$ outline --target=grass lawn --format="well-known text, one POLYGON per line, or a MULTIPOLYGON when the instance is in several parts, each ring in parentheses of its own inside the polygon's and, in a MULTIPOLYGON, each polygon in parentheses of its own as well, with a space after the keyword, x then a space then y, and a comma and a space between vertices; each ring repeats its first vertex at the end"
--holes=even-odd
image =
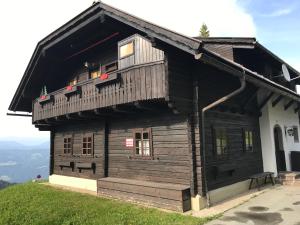
POLYGON ((199 225, 211 220, 208 218, 196 218, 189 216, 184 216, 180 214, 163 212, 155 209, 141 207, 127 203, 97 197, 83 194, 65 191, 37 183, 27 183, 9 187, 0 191, 0 224, 3 225, 64 225, 85 225, 89 224, 96 225, 103 225, 107 224, 116 225, 154 225, 163 224, 178 225, 182 224, 187 225, 199 225))

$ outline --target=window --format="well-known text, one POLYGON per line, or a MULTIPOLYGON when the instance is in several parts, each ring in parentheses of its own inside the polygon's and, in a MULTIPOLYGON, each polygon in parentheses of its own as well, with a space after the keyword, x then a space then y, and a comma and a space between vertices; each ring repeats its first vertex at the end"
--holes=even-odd
POLYGON ((104 66, 106 74, 107 73, 109 73, 114 71, 118 69, 118 63, 117 62, 114 62, 107 64, 104 66))
POLYGON ((120 46, 120 58, 124 58, 129 56, 133 54, 134 52, 134 42, 132 41, 124 45, 120 46))
POLYGON ((78 77, 77 76, 73 78, 68 84, 69 86, 73 86, 77 84, 78 82, 78 77))
POLYGON ((215 147, 215 152, 217 156, 221 156, 227 154, 228 152, 228 143, 226 130, 221 128, 213 128, 214 143, 215 147))
POLYGON ((65 136, 64 139, 63 153, 66 154, 72 154, 72 136, 65 136))
POLYGON ((93 79, 98 78, 101 74, 102 73, 98 70, 93 70, 95 71, 91 71, 90 74, 90 79, 93 79))
POLYGON ((136 156, 147 157, 151 157, 152 155, 152 142, 151 129, 142 129, 138 130, 135 130, 134 133, 134 155, 136 156))
POLYGON ((299 127, 295 126, 294 125, 293 130, 294 142, 297 143, 299 143, 299 141, 298 128, 299 127))
POLYGON ((93 134, 90 134, 83 136, 82 143, 82 154, 85 155, 92 155, 93 153, 93 134))
POLYGON ((253 132, 248 130, 244 130, 244 150, 247 151, 253 151, 253 132))

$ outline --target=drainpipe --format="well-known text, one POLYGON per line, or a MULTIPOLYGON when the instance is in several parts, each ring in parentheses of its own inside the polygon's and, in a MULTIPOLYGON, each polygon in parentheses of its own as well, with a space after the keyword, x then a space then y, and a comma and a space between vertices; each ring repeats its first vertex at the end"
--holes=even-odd
POLYGON ((201 155, 202 161, 202 170, 203 174, 202 174, 204 182, 205 192, 207 204, 207 207, 210 207, 210 199, 206 177, 206 169, 205 148, 205 115, 206 111, 215 107, 228 100, 242 92, 246 87, 245 72, 243 69, 242 77, 238 78, 240 79, 240 87, 232 92, 226 95, 212 103, 202 108, 201 113, 201 133, 202 153, 202 157, 201 155))

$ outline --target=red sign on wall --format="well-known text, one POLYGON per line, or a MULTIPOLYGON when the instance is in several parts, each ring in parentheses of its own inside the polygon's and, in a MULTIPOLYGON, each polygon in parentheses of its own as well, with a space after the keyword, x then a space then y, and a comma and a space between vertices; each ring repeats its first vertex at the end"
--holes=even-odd
POLYGON ((126 139, 125 143, 126 147, 133 147, 133 139, 131 138, 126 138, 126 139))

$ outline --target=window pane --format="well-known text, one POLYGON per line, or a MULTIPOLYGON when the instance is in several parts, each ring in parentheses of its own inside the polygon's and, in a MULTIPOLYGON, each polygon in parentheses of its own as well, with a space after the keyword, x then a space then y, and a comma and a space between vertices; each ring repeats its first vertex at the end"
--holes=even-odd
POLYGON ((87 143, 83 143, 83 148, 87 148, 87 143))
POLYGON ((293 130, 294 142, 297 143, 299 142, 298 129, 298 127, 293 127, 293 130))
POLYGON ((141 139, 141 133, 135 133, 135 139, 141 139))
POLYGON ((92 137, 88 137, 88 142, 92 142, 92 137))
POLYGON ((142 142, 139 140, 137 140, 136 143, 136 154, 141 155, 142 153, 141 152, 141 148, 142 142))
POLYGON ((216 141, 216 146, 219 147, 223 144, 221 144, 221 139, 219 138, 217 138, 216 141))
POLYGON ((217 155, 221 155, 222 154, 222 150, 221 146, 217 146, 217 155))
POLYGON ((120 58, 123 58, 132 54, 133 54, 134 50, 134 47, 133 42, 131 42, 129 43, 124 45, 120 47, 120 58))
POLYGON ((90 143, 88 143, 88 148, 91 148, 92 146, 92 144, 90 143))
POLYGON ((100 76, 100 75, 99 71, 92 71, 91 74, 91 79, 94 79, 100 76))
POLYGON ((87 142, 87 138, 84 137, 83 140, 83 142, 87 142))
POLYGON ((143 151, 145 152, 143 152, 145 156, 149 156, 150 154, 150 144, 149 140, 144 140, 143 143, 143 151))
POLYGON ((225 136, 222 140, 222 147, 224 147, 222 148, 227 147, 227 140, 225 136))
POLYGON ((87 152, 87 154, 91 154, 91 149, 88 149, 87 152))
POLYGON ((86 154, 86 149, 83 149, 82 153, 85 154, 86 154))
POLYGON ((249 145, 252 146, 253 144, 253 135, 251 130, 249 133, 249 145))
POLYGON ((149 139, 149 133, 147 132, 145 133, 143 133, 143 139, 149 139))

